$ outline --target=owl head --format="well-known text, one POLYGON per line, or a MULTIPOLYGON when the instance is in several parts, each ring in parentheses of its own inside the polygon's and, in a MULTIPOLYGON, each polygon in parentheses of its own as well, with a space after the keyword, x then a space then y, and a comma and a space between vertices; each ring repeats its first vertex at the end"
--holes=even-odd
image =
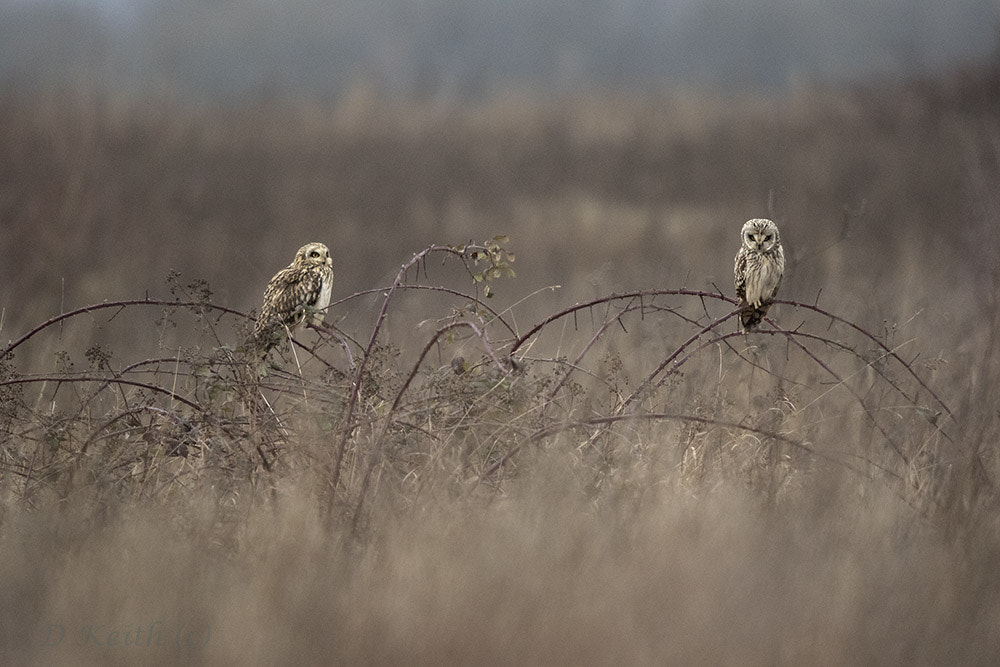
POLYGON ((742 244, 748 251, 757 252, 768 252, 774 248, 779 242, 779 232, 777 227, 774 222, 766 219, 751 219, 744 224, 742 230, 742 244))
POLYGON ((293 265, 298 266, 320 266, 324 265, 332 267, 332 260, 327 246, 323 243, 313 242, 302 246, 296 253, 293 265))

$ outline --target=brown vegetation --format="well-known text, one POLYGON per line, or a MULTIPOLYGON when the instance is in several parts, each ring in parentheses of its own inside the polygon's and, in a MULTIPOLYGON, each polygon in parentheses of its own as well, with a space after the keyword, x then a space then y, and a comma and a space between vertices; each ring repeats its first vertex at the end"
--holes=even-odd
POLYGON ((1000 656, 997 385, 1000 314, 1000 77, 994 69, 880 89, 804 89, 777 100, 696 95, 550 101, 499 99, 469 109, 387 104, 359 90, 332 108, 271 104, 233 109, 78 94, 9 94, 0 103, 0 216, 4 224, 0 332, 0 659, 14 663, 255 662, 764 663, 995 663, 1000 656), (337 279, 327 327, 285 349, 261 379, 248 372, 238 349, 267 278, 309 239, 330 244, 337 279), (791 265, 770 324, 751 336, 736 335, 730 272, 742 222, 765 214, 781 226, 791 265))

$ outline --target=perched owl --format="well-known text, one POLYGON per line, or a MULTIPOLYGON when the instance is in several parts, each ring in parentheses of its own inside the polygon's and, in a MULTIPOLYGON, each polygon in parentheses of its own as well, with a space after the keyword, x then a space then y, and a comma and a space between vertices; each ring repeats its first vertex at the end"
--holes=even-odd
POLYGON ((284 338, 286 326, 293 331, 310 323, 321 324, 325 316, 325 309, 329 306, 333 279, 332 262, 327 246, 321 243, 309 243, 299 249, 290 265, 277 273, 270 281, 265 290, 263 302, 252 336, 254 346, 263 356, 284 338))
POLYGON ((780 241, 778 228, 772 221, 765 219, 751 219, 744 224, 742 230, 741 245, 735 259, 734 269, 736 294, 739 301, 740 317, 744 331, 751 331, 765 317, 772 302, 777 294, 785 268, 784 252, 780 241))

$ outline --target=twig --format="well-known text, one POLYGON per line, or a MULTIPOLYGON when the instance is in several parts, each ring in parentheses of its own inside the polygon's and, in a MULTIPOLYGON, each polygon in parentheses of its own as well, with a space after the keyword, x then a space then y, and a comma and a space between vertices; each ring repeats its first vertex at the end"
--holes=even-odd
POLYGON ((142 299, 144 300, 128 300, 109 302, 82 307, 53 317, 40 324, 11 343, 0 354, 0 359, 5 357, 22 344, 46 328, 72 317, 94 311, 110 308, 122 308, 130 306, 152 306, 186 308, 191 307, 198 307, 211 309, 249 319, 249 315, 236 310, 206 302, 185 302, 142 299))
POLYGON ((0 386, 41 382, 53 382, 57 384, 83 382, 100 382, 108 384, 120 384, 138 387, 163 394, 198 411, 203 410, 200 406, 178 395, 172 391, 155 385, 121 378, 110 378, 98 376, 38 376, 18 377, 0 381, 0 386))
POLYGON ((461 259, 466 270, 470 275, 474 275, 465 256, 470 250, 474 253, 486 250, 485 246, 468 245, 460 249, 452 246, 433 245, 414 255, 410 260, 402 265, 390 288, 386 291, 376 322, 361 360, 356 369, 351 384, 349 397, 342 421, 342 432, 337 447, 334 466, 331 476, 331 491, 329 508, 332 510, 348 440, 353 429, 353 420, 363 381, 364 373, 371 358, 371 354, 388 313, 389 305, 395 293, 404 283, 405 277, 410 268, 422 261, 432 253, 442 253, 446 256, 456 256, 461 259))
POLYGON ((900 363, 908 372, 935 400, 946 412, 953 422, 958 423, 951 409, 924 381, 912 368, 912 367, 876 337, 858 325, 814 305, 805 304, 791 301, 777 300, 773 303, 790 305, 797 308, 802 308, 816 312, 824 316, 841 323, 855 330, 873 341, 891 357, 900 363))
POLYGON ((609 303, 613 301, 663 295, 684 296, 696 296, 724 301, 735 305, 736 301, 723 295, 714 293, 684 289, 672 290, 643 290, 618 294, 613 294, 588 301, 566 308, 544 319, 533 327, 529 331, 517 338, 508 353, 512 355, 526 342, 551 323, 569 315, 575 315, 582 310, 609 303))

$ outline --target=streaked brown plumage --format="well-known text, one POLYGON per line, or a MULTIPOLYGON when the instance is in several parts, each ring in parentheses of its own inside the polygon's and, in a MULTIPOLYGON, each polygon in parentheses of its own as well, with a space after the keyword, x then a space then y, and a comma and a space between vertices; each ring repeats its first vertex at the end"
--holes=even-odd
POLYGON ((290 265, 277 273, 270 281, 265 291, 262 306, 251 338, 254 346, 263 356, 286 336, 286 327, 294 331, 310 323, 318 325, 324 321, 325 309, 329 306, 333 279, 332 262, 327 246, 321 243, 309 243, 299 249, 290 265))

